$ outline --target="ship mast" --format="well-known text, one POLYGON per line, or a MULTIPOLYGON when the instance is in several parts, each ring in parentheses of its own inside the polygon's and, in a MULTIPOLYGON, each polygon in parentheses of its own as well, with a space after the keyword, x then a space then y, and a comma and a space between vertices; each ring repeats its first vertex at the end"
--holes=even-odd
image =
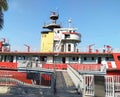
POLYGON ((71 17, 68 21, 69 24, 69 28, 71 28, 72 21, 71 17))
POLYGON ((58 14, 55 12, 51 12, 51 14, 49 18, 53 21, 50 23, 45 23, 43 27, 44 28, 46 28, 53 31, 54 28, 60 28, 62 27, 58 24, 57 23, 58 17, 59 19, 59 14, 58 14))

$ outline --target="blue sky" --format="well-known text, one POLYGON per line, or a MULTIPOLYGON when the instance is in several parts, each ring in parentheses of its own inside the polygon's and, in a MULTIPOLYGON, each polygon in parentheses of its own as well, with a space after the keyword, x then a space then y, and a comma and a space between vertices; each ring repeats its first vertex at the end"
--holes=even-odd
POLYGON ((24 43, 25 44, 31 45, 31 49, 35 50, 39 50, 40 46, 40 32, 43 30, 42 27, 44 23, 45 22, 49 21, 49 16, 51 11, 55 11, 59 12, 59 22, 61 22, 63 27, 68 27, 68 19, 72 17, 72 26, 78 28, 78 33, 79 31, 82 35, 82 43, 78 46, 81 47, 86 47, 90 44, 94 44, 98 48, 102 48, 104 44, 105 45, 110 45, 114 48, 120 48, 120 42, 119 44, 120 38, 120 0, 8 0, 9 7, 8 11, 4 13, 4 18, 5 24, 4 22, 4 27, 0 32, 0 38, 5 38, 9 41, 11 45, 13 50, 20 49, 25 49, 24 43))

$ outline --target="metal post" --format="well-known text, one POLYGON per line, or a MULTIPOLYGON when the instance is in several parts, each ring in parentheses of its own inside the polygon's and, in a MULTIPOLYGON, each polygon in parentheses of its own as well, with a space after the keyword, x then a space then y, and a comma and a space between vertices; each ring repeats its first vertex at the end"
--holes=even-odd
POLYGON ((54 67, 54 73, 56 71, 56 67, 55 60, 55 56, 54 54, 53 59, 54 63, 53 61, 54 67))
POLYGON ((6 87, 7 85, 7 77, 8 71, 6 71, 5 80, 6 78, 6 87))
POLYGON ((55 94, 56 92, 56 77, 54 73, 51 73, 52 78, 51 81, 51 88, 53 93, 55 94))
POLYGON ((39 72, 39 77, 40 75, 39 82, 39 88, 40 90, 41 82, 41 72, 39 72))

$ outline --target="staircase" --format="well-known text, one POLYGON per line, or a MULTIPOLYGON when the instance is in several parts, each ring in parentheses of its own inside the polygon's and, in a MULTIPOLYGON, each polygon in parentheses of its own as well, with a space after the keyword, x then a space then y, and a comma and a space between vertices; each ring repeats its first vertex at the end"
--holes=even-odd
POLYGON ((55 97, 83 97, 81 96, 77 93, 77 92, 75 87, 69 75, 68 75, 67 71, 57 71, 56 74, 56 93, 55 97))

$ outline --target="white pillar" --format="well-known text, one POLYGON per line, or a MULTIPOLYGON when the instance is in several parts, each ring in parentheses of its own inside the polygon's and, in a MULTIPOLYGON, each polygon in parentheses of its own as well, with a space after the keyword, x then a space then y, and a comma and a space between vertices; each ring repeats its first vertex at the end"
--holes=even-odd
POLYGON ((17 62, 16 57, 17 56, 13 56, 13 63, 17 62))
POLYGON ((78 63, 81 63, 81 56, 79 56, 78 63))
POLYGON ((69 63, 69 57, 66 57, 66 63, 69 63))

